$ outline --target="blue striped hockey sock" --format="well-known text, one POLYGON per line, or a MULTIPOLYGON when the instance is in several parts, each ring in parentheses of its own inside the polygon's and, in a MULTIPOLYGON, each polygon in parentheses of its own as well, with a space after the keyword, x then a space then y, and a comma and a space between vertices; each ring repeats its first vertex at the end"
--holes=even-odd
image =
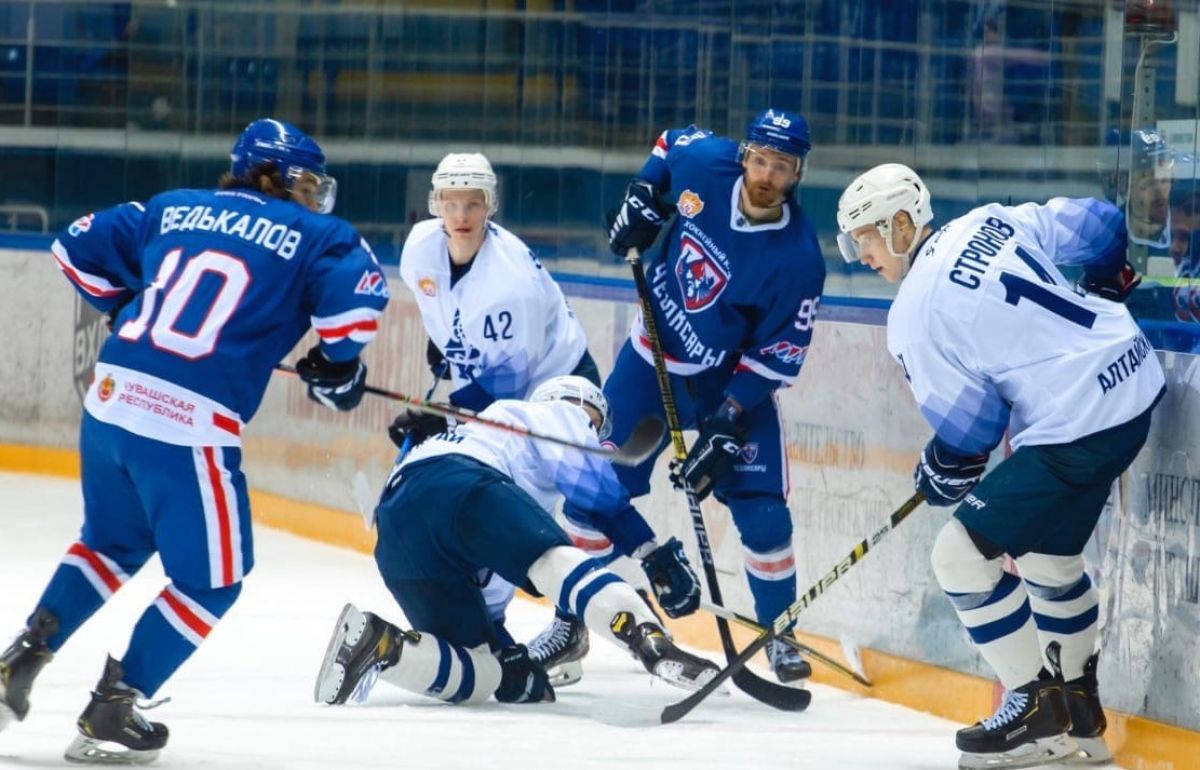
POLYGON ((56 652, 76 630, 94 614, 144 563, 149 556, 138 559, 125 558, 120 562, 77 541, 70 546, 46 587, 36 606, 44 608, 53 614, 59 622, 58 631, 47 641, 50 649, 56 652))

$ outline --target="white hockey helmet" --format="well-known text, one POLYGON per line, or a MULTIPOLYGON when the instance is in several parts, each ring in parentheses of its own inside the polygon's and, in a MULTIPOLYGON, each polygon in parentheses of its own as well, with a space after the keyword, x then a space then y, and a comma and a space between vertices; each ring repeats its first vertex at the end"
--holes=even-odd
POLYGON ((601 424, 596 428, 599 439, 603 441, 610 435, 612 427, 612 415, 610 406, 602 390, 589 380, 578 375, 563 375, 546 380, 536 387, 527 400, 534 402, 545 402, 559 400, 564 400, 581 405, 590 405, 602 416, 601 424))
MULTIPOLYGON (((851 232, 869 224, 874 224, 892 256, 898 258, 908 256, 894 252, 892 240, 892 220, 899 211, 908 213, 918 235, 933 218, 929 190, 918 175, 910 167, 896 163, 887 163, 875 167, 858 176, 844 191, 838 202, 837 219, 839 229, 838 244, 842 255, 847 262, 859 262, 858 245, 851 236, 851 232)), ((918 239, 914 238, 909 251, 917 244, 918 239)))
POLYGON ((482 153, 450 153, 443 158, 432 176, 432 189, 429 195, 429 211, 432 216, 440 216, 437 206, 438 191, 454 189, 483 191, 490 215, 498 211, 497 178, 488 159, 482 153))

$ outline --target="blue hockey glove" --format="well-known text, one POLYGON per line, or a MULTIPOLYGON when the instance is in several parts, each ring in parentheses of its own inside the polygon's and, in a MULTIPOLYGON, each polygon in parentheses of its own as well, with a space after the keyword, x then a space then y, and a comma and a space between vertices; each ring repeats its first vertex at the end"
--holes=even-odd
POLYGON ((330 408, 345 412, 356 407, 361 401, 366 385, 366 367, 357 356, 352 360, 344 362, 334 362, 329 360, 318 346, 314 346, 296 365, 297 374, 308 386, 308 394, 311 399, 330 408))
POLYGON ((641 564, 659 604, 669 617, 676 618, 691 614, 698 609, 700 601, 700 587, 697 577, 686 556, 681 542, 673 536, 642 559, 641 564))
POLYGON ((932 506, 949 506, 961 501, 981 479, 988 460, 987 453, 965 457, 950 449, 935 436, 924 449, 914 471, 915 488, 925 494, 926 502, 932 506))
POLYGON ((610 247, 613 252, 624 257, 632 247, 641 251, 653 244, 665 220, 665 214, 670 211, 661 201, 656 190, 647 182, 635 180, 628 187, 625 198, 620 208, 608 217, 610 226, 609 237, 610 247))
POLYGON ((530 658, 526 646, 519 644, 501 649, 496 655, 501 667, 501 681, 494 694, 497 701, 505 703, 529 703, 554 702, 556 697, 546 672, 541 666, 530 658))
POLYGON ((415 447, 430 437, 447 431, 447 420, 443 416, 421 412, 413 409, 407 409, 396 416, 388 429, 388 435, 392 442, 400 449, 411 448, 415 447), (408 438, 408 447, 404 445, 408 438))
POLYGON ((736 419, 740 414, 740 408, 730 400, 726 400, 713 416, 705 422, 699 437, 682 464, 674 463, 669 477, 677 489, 683 489, 685 480, 698 501, 705 499, 713 490, 715 484, 731 470, 740 451, 745 437, 744 431, 736 425, 736 419))
POLYGON ((451 380, 450 368, 447 363, 441 350, 429 338, 426 348, 426 360, 429 367, 435 378, 446 380, 451 380))
POLYGON ((1084 274, 1078 281, 1079 288, 1086 292, 1096 295, 1114 302, 1123 303, 1142 281, 1142 277, 1129 262, 1125 262, 1119 271, 1114 274, 1101 274, 1085 270, 1084 274))

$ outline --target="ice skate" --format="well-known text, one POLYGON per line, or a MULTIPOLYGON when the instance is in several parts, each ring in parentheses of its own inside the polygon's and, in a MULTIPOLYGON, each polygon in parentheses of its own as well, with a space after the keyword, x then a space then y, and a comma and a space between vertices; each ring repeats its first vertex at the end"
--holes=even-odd
POLYGON ((161 723, 150 722, 143 717, 136 702, 141 694, 123 683, 124 670, 119 662, 109 656, 102 677, 92 695, 91 701, 77 721, 79 733, 68 747, 64 756, 70 762, 111 765, 145 764, 154 761, 167 742, 169 734, 167 727, 161 723))
POLYGON ((1067 733, 1071 726, 1061 680, 1057 678, 1041 678, 1008 692, 994 715, 971 727, 959 730, 956 736, 956 745, 963 753, 959 761, 960 770, 990 770, 994 768, 1022 768, 1059 762, 1078 751, 1078 745, 1067 733))
POLYGON ((40 609, 34 614, 29 628, 23 631, 0 656, 0 732, 13 721, 22 721, 29 711, 29 695, 34 681, 40 671, 53 657, 46 641, 57 631, 58 623, 56 618, 46 610, 40 609))
POLYGON ((1074 738, 1079 747, 1079 751, 1063 763, 1073 765, 1098 765, 1110 763, 1113 757, 1103 738, 1107 725, 1099 695, 1097 677, 1098 654, 1093 654, 1086 663, 1083 676, 1065 683, 1064 687, 1068 710, 1073 725, 1067 735, 1074 738))
POLYGON ((370 612, 362 612, 352 604, 347 604, 342 610, 332 635, 316 681, 314 697, 317 702, 332 705, 341 705, 352 699, 356 702, 363 702, 376 682, 381 671, 395 665, 399 660, 404 637, 415 632, 404 632, 370 612))
POLYGON ((552 687, 562 687, 577 683, 582 677, 582 660, 590 649, 588 629, 580 620, 556 612, 553 622, 528 644, 529 658, 541 665, 546 671, 552 687))
MULTIPOLYGON (((811 666, 796 649, 781 639, 773 639, 767 645, 767 655, 773 672, 781 683, 789 683, 809 678, 812 674, 811 666)), ((791 632, 787 632, 787 636, 794 638, 791 632)))
POLYGON ((635 656, 651 674, 675 686, 689 690, 697 690, 719 673, 720 668, 709 661, 681 650, 673 644, 660 626, 651 622, 638 624, 630 612, 619 612, 612 620, 610 627, 616 637, 624 642, 635 656))

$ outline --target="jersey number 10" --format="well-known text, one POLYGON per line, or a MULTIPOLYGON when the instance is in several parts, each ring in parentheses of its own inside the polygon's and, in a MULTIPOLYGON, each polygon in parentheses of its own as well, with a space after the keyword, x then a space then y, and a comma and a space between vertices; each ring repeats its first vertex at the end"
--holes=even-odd
POLYGON ((179 277, 170 288, 166 289, 179 267, 183 252, 180 247, 165 254, 154 281, 143 292, 140 314, 136 318, 121 325, 117 333, 124 340, 137 341, 149 330, 152 343, 159 348, 188 359, 197 359, 212 354, 221 330, 235 310, 250 281, 250 275, 244 263, 232 255, 212 250, 204 250, 186 261, 179 277), (205 273, 221 278, 221 287, 209 304, 203 320, 193 333, 186 333, 176 329, 176 324, 205 273), (154 318, 160 293, 162 297, 161 309, 154 318))

